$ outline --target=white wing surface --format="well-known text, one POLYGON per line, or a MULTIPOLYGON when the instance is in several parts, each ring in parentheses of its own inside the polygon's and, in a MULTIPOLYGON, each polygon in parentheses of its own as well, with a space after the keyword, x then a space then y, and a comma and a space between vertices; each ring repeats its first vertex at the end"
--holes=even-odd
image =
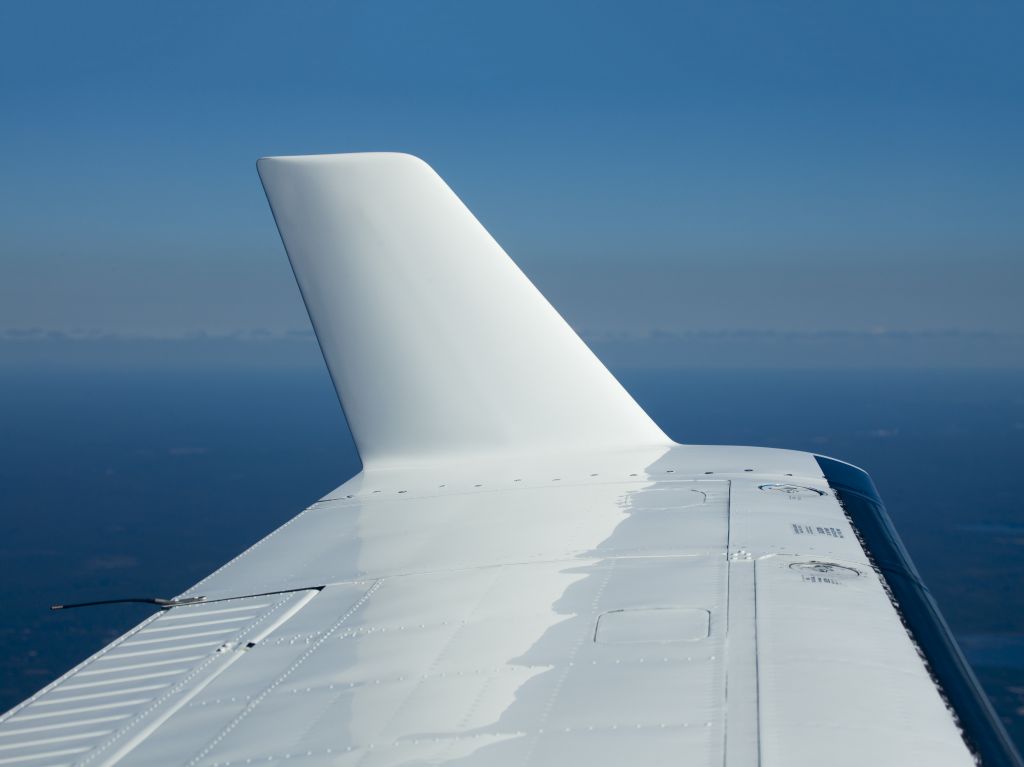
POLYGON ((755 766, 1020 764, 892 530, 866 474, 840 462, 785 450, 674 445, 643 413, 427 166, 400 154, 263 160, 261 173, 298 280, 366 467, 362 472, 181 596, 205 600, 167 608, 4 716, 0 724, 0 765, 236 765, 289 763, 315 765, 700 765, 755 766))

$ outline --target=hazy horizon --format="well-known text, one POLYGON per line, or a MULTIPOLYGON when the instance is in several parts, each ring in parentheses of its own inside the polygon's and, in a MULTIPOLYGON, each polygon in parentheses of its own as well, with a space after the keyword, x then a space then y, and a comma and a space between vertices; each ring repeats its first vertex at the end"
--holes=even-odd
MULTIPOLYGON (((309 327, 254 166, 262 155, 377 150, 411 151, 429 161, 569 322, 588 338, 752 331, 769 333, 1024 334, 1024 172, 1024 49, 1019 40, 1024 11, 1018 4, 814 3, 688 5, 572 3, 499 6, 468 3, 179 3, 157 6, 120 1, 95 4, 52 2, 0 6, 0 93, 5 109, 0 140, 0 333, 29 328, 72 334, 171 336, 265 330, 277 335, 309 327)), ((968 344, 927 354, 977 357, 968 344)))

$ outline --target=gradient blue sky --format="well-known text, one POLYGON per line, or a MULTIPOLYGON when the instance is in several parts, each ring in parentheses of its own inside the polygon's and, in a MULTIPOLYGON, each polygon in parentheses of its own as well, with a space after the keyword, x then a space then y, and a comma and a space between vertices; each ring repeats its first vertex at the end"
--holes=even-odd
POLYGON ((270 154, 399 149, 421 155, 439 171, 577 329, 592 336, 692 331, 1024 331, 1024 6, 1015 2, 646 3, 316 2, 133 2, 0 4, 0 331, 33 328, 79 333, 174 336, 185 333, 304 329, 308 324, 255 172, 255 158, 270 154))

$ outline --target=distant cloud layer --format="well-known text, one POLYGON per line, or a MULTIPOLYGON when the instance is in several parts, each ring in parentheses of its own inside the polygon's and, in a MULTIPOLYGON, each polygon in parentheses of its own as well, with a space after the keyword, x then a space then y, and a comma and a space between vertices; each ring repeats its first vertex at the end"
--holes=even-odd
MULTIPOLYGON (((858 332, 847 331, 795 332, 749 331, 696 332, 682 333, 658 331, 647 334, 585 334, 584 339, 611 369, 723 369, 991 368, 1024 369, 1024 334, 948 330, 918 332, 896 331, 858 332)), ((171 337, 130 336, 111 334, 77 335, 37 330, 0 331, 0 369, 28 371, 51 368, 114 370, 190 370, 322 368, 323 362, 311 330, 279 334, 254 330, 218 335, 194 334, 171 337)), ((198 454, 199 448, 172 448, 176 454, 198 454)))

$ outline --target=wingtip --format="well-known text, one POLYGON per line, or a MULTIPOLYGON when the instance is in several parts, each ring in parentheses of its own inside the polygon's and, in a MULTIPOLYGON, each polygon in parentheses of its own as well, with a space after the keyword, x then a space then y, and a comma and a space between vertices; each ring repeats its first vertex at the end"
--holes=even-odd
POLYGON ((262 158, 261 177, 305 303, 364 465, 383 466, 552 449, 572 450, 668 443, 664 435, 522 273, 435 171, 415 155, 385 152, 262 158))

